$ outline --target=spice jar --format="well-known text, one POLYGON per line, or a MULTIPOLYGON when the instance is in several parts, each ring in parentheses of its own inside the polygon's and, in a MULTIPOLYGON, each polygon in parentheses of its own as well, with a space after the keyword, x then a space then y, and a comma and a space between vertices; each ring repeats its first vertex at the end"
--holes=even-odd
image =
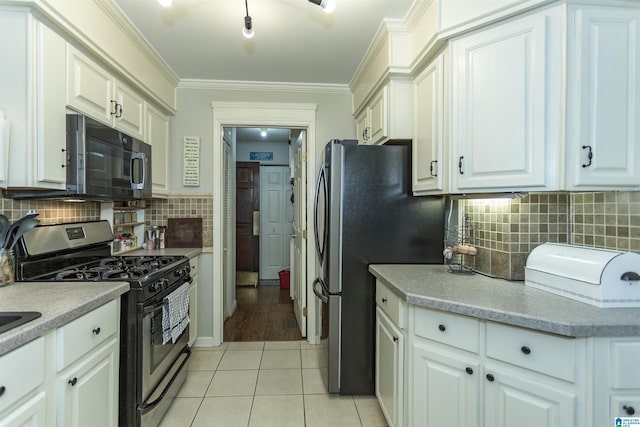
POLYGON ((14 254, 13 250, 9 249, 0 249, 0 286, 6 286, 12 284, 15 280, 15 261, 14 254))

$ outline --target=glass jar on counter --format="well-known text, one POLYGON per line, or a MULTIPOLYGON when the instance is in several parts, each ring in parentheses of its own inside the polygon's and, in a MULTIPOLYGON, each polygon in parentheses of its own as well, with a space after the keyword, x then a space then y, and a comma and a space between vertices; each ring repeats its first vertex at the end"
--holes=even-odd
POLYGON ((0 249, 0 286, 6 286, 11 284, 15 282, 15 260, 14 253, 12 249, 0 249))

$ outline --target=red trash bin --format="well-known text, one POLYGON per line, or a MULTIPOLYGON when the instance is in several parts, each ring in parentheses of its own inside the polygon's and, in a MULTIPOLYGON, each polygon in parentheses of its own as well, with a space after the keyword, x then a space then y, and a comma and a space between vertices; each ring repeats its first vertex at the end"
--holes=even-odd
POLYGON ((284 269, 286 270, 282 270, 277 274, 279 274, 280 288, 283 289, 289 289, 290 287, 290 269, 284 269))

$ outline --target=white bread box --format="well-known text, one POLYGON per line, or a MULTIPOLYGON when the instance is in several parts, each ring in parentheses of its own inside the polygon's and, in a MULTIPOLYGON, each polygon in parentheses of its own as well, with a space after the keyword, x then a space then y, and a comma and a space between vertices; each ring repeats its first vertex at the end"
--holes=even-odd
POLYGON ((564 244, 544 243, 533 249, 527 259, 525 269, 525 285, 539 289, 592 305, 605 308, 614 307, 640 307, 640 254, 584 247, 564 244))

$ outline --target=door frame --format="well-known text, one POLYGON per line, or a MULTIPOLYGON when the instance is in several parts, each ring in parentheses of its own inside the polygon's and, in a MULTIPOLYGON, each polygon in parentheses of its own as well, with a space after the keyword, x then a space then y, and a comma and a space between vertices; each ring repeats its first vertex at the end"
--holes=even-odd
MULTIPOLYGON (((213 112, 213 211, 213 282, 212 303, 213 325, 212 344, 216 346, 223 343, 224 304, 224 278, 223 251, 219 249, 224 247, 223 237, 224 157, 222 140, 224 127, 246 127, 265 126, 299 128, 307 128, 307 180, 315 175, 315 140, 317 103, 272 103, 250 102, 219 102, 213 101, 211 105, 213 112)), ((314 186, 308 180, 306 188, 307 198, 306 216, 307 240, 307 255, 316 253, 313 238, 313 196, 314 186)), ((319 338, 317 332, 315 304, 307 304, 307 340, 312 344, 319 343, 319 338)), ((307 274, 307 294, 310 294, 310 286, 309 277, 316 277, 316 266, 315 257, 307 256, 306 264, 307 274)), ((228 250, 235 252, 235 247, 228 250)))

